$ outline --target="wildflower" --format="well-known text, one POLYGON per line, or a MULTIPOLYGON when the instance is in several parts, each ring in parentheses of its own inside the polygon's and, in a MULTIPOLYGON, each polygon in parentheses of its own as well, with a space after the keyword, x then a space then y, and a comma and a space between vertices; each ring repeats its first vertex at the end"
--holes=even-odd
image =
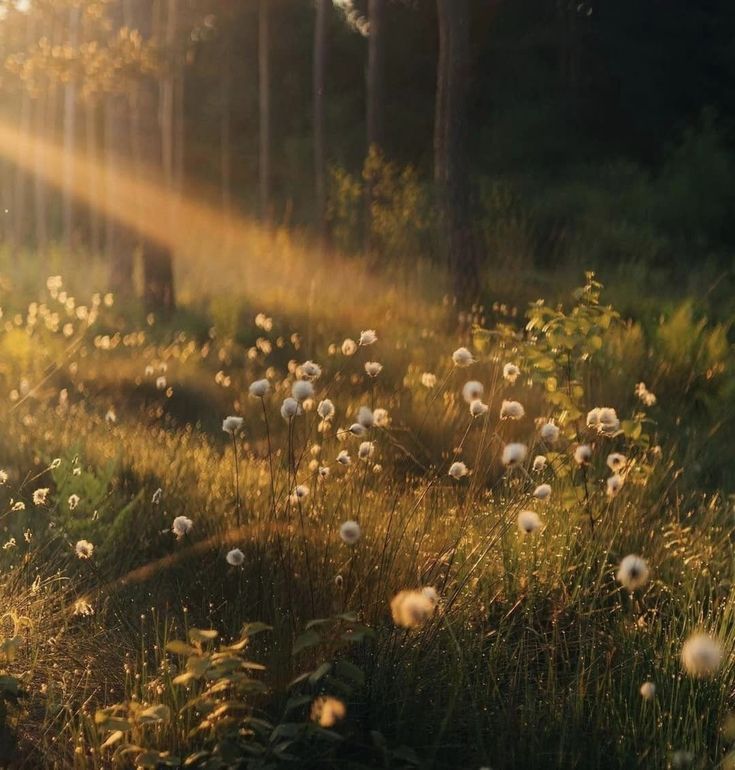
POLYGON ((350 338, 346 338, 343 342, 341 346, 341 351, 343 355, 348 356, 353 356, 357 349, 357 345, 354 340, 350 338))
POLYGON ((505 400, 502 403, 500 413, 500 419, 510 419, 517 420, 522 418, 525 414, 524 408, 520 402, 505 400))
POLYGON ((683 667, 690 676, 701 678, 709 677, 715 674, 720 667, 723 655, 722 647, 717 640, 703 632, 697 632, 688 638, 682 647, 681 658, 683 667))
POLYGON ((374 425, 379 428, 387 428, 390 423, 390 418, 389 414, 387 410, 383 408, 376 408, 373 412, 374 425))
POLYGON ((331 469, 327 466, 319 466, 318 469, 318 474, 321 479, 325 479, 329 476, 330 470, 331 469))
POLYGON ((242 428, 244 421, 242 417, 234 416, 227 416, 222 424, 222 430, 232 436, 242 428))
POLYGON ((613 434, 619 429, 620 423, 615 410, 610 407, 596 407, 588 413, 586 421, 588 427, 604 434, 613 434))
POLYGON ((356 521, 350 520, 343 523, 340 528, 340 536, 343 542, 349 545, 353 545, 357 543, 361 536, 361 529, 359 525, 356 521))
POLYGON ((375 378, 382 371, 383 367, 379 362, 370 361, 365 363, 364 367, 366 372, 370 377, 375 378))
POLYGON ((361 423, 357 422, 358 423, 353 423, 350 427, 348 432, 355 436, 360 437, 364 436, 367 432, 367 428, 361 423))
POLYGON ((293 398, 287 397, 283 402, 281 408, 281 414, 284 419, 289 420, 302 412, 300 404, 293 398))
POLYGON ((255 398, 264 398, 270 390, 270 383, 268 379, 261 379, 253 382, 249 387, 249 395, 255 398))
POLYGON ((625 466, 627 459, 625 456, 619 453, 610 453, 607 458, 607 465, 613 472, 617 473, 625 466))
POLYGON ((362 460, 367 460, 371 458, 374 452, 374 443, 369 441, 365 441, 360 444, 358 451, 358 457, 362 460))
POLYGON ((92 556, 94 549, 94 545, 90 542, 86 540, 82 539, 77 542, 75 548, 75 552, 78 558, 83 559, 88 559, 92 556))
POLYGON ((480 399, 476 399, 471 402, 469 407, 471 416, 476 418, 481 416, 487 413, 489 409, 488 404, 483 403, 480 399))
POLYGON ((307 380, 298 380, 293 383, 292 390, 292 397, 298 401, 302 402, 313 397, 314 395, 314 388, 311 382, 307 380))
POLYGON ((425 388, 430 389, 435 387, 437 383, 437 378, 435 374, 428 372, 424 372, 421 376, 421 383, 425 388))
POLYGON ((47 499, 49 492, 49 488, 39 488, 34 491, 32 497, 34 505, 38 506, 47 504, 47 499))
POLYGON ((193 526, 192 520, 185 516, 178 516, 173 520, 172 531, 176 536, 179 539, 188 534, 191 530, 193 526))
POLYGON ((475 400, 481 399, 484 393, 484 386, 478 381, 471 380, 465 383, 462 390, 463 399, 469 404, 475 400))
POLYGON ((654 683, 650 681, 646 681, 641 685, 640 689, 640 693, 643 699, 647 701, 652 700, 655 696, 656 687, 654 683))
POLYGON ((226 561, 229 565, 234 566, 240 566, 243 564, 245 557, 243 552, 238 548, 236 548, 229 551, 226 555, 226 561))
POLYGON ((538 515, 532 511, 526 510, 520 512, 517 520, 519 531, 524 534, 533 534, 541 528, 542 524, 538 515))
POLYGON ((540 485, 536 487, 533 493, 534 497, 540 500, 547 500, 551 496, 552 490, 551 486, 546 483, 540 485))
POLYGON ((466 347, 460 347, 453 352, 452 357, 455 366, 462 368, 470 366, 474 361, 472 354, 466 347))
POLYGON ((421 589, 422 594, 436 607, 439 602, 439 594, 433 586, 426 586, 421 589))
POLYGON ((369 428, 373 427, 374 423, 374 415, 372 411, 369 407, 363 405, 359 408, 357 416, 357 422, 365 428, 369 428))
POLYGON ((574 459, 577 464, 581 466, 586 464, 590 461, 592 454, 592 450, 590 446, 585 444, 576 446, 574 454, 574 459))
POLYGON ((161 375, 157 378, 156 383, 156 388, 159 390, 165 390, 167 386, 167 381, 166 377, 161 375))
POLYGON ((464 462, 459 461, 452 463, 449 469, 449 475, 453 478, 457 480, 467 475, 469 472, 464 462))
POLYGON ((294 504, 303 500, 309 495, 309 487, 305 485, 297 485, 294 489, 291 496, 291 502, 294 504))
POLYGON ((543 455, 536 455, 533 461, 532 468, 533 472, 540 472, 546 468, 547 462, 547 458, 543 455))
POLYGON ((300 368, 301 376, 302 376, 310 380, 316 380, 322 375, 322 368, 317 364, 309 360, 303 363, 300 368))
POLYGON ((328 421, 332 419, 335 413, 335 408, 333 402, 329 399, 324 399, 320 401, 317 407, 317 413, 323 420, 328 421))
POLYGON ((69 510, 71 511, 75 510, 78 505, 80 501, 80 497, 76 494, 71 494, 67 500, 69 510))
POLYGON ((319 696, 313 702, 311 707, 310 716, 311 720, 323 728, 331 728, 338 722, 345 718, 346 712, 345 704, 339 699, 329 696, 319 696))
POLYGON ((377 341, 377 336, 375 330, 365 330, 361 332, 359 339, 359 345, 364 346, 371 345, 377 341))
POLYGON ((624 484, 624 479, 619 474, 615 474, 607 479, 607 493, 609 497, 614 497, 617 495, 624 484))
POLYGON ((540 435, 543 441, 553 445, 559 438, 560 430, 558 426, 551 422, 545 422, 540 429, 540 435))
POLYGON ((645 560, 634 554, 630 554, 623 559, 620 563, 616 577, 617 581, 624 587, 631 592, 645 585, 649 577, 649 569, 645 560))
POLYGON ((73 614, 83 616, 90 616, 94 614, 94 610, 92 606, 89 601, 83 598, 79 598, 81 599, 76 600, 73 607, 73 614))
POLYGON ((435 611, 436 605, 423 591, 413 590, 403 590, 394 596, 390 603, 391 612, 393 621, 397 626, 410 629, 419 627, 429 620, 435 611))
POLYGON ((520 374, 520 370, 515 364, 511 363, 506 363, 503 368, 503 376, 505 380, 511 384, 514 384, 520 374))
POLYGON ((510 467, 517 465, 524 461, 527 455, 527 447, 521 443, 509 443, 504 446, 501 459, 503 464, 510 467))
POLYGON ((26 508, 25 503, 22 501, 16 501, 12 503, 11 510, 14 512, 24 511, 26 508))
POLYGON ((657 397, 651 392, 647 388, 644 382, 638 382, 635 388, 635 394, 644 405, 650 407, 655 405, 657 401, 657 397))

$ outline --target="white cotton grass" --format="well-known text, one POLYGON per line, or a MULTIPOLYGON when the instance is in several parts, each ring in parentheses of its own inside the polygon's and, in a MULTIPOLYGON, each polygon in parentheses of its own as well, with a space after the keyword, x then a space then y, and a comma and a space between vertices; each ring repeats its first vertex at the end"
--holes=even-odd
POLYGON ((32 498, 34 505, 39 506, 46 505, 48 497, 50 490, 49 488, 38 488, 32 493, 32 498))
POLYGON ((656 685, 651 681, 645 681, 641 686, 639 691, 642 698, 646 701, 650 701, 654 699, 656 691, 656 685))
POLYGON ((191 519, 182 515, 177 517, 173 520, 172 531, 177 538, 179 539, 190 533, 193 527, 193 523, 191 519))
POLYGON ((574 453, 574 459, 577 464, 581 466, 589 463, 592 456, 592 450, 590 446, 585 444, 581 444, 576 447, 574 453))
POLYGON ((288 396, 282 403, 280 412, 282 417, 286 420, 289 420, 301 414, 302 410, 301 406, 297 400, 288 396))
POLYGON ((365 362, 364 368, 366 373, 369 377, 374 378, 379 375, 383 368, 382 364, 378 362, 373 361, 365 362))
POLYGON ((710 635, 704 632, 696 632, 685 641, 681 653, 681 661, 686 673, 695 678, 707 678, 712 676, 719 670, 723 657, 723 650, 719 642, 710 635))
POLYGON ((308 360, 299 366, 299 372, 302 377, 309 380, 316 380, 321 377, 322 371, 321 366, 310 360, 308 360))
POLYGON ((377 340, 377 336, 375 330, 368 329, 361 331, 359 339, 359 346, 366 346, 374 344, 377 340))
POLYGON ((624 479, 620 474, 615 474, 607 479, 607 495, 610 497, 615 497, 619 493, 622 488, 624 484, 624 479))
POLYGON ((334 417, 336 409, 333 402, 329 399, 322 399, 317 406, 317 413, 322 420, 329 421, 334 417))
POLYGON ((404 590, 395 595, 390 603, 391 615, 395 625, 407 629, 413 629, 421 627, 432 617, 436 609, 438 601, 438 596, 435 591, 424 590, 404 590))
POLYGON ((362 437, 366 435, 368 431, 367 427, 360 423, 361 422, 357 422, 352 424, 348 430, 348 433, 353 435, 357 437, 362 437))
POLYGON ((475 399, 470 403, 469 408, 471 416, 475 418, 485 415, 489 411, 489 406, 483 402, 479 399, 475 399))
POLYGON ((546 468, 547 464, 547 459, 545 455, 535 455, 532 465, 532 470, 535 472, 541 472, 546 468))
POLYGON ((296 401, 301 402, 314 397, 314 385, 308 380, 297 380, 292 384, 291 395, 296 401))
POLYGON ((264 398, 269 393, 271 386, 268 379, 259 379, 250 384, 249 389, 249 395, 254 398, 264 398))
POLYGON ((72 511, 76 509, 80 501, 79 495, 75 494, 71 494, 68 498, 67 502, 69 510, 72 511))
POLYGON ((75 552, 77 557, 81 559, 89 559, 93 554, 94 549, 94 545, 87 540, 83 539, 77 542, 75 546, 75 552))
POLYGON ((611 407, 596 407, 587 414, 586 422, 588 427, 602 434, 610 435, 616 433, 620 426, 620 421, 617 416, 615 409, 611 407))
POLYGON ((558 439, 560 434, 560 430, 558 426, 552 422, 545 422, 540 428, 540 435, 543 441, 549 444, 555 443, 558 439))
POLYGON ((244 553, 238 548, 236 548, 229 551, 226 555, 226 561, 229 565, 234 566, 241 566, 245 559, 244 553))
POLYGON ((350 545, 356 544, 361 539, 361 529, 358 523, 353 520, 347 520, 340 527, 340 537, 345 544, 350 545))
POLYGON ((291 504, 296 504, 304 500, 309 496, 310 490, 308 486, 302 484, 295 487, 290 497, 291 504))
POLYGON ((367 406, 364 405, 359 408, 357 415, 357 423, 364 427, 366 429, 373 428, 375 420, 373 411, 367 406))
POLYGON ((469 366, 474 362, 474 358, 471 352, 465 347, 460 347, 453 352, 452 359, 455 365, 460 368, 464 368, 469 366))
POLYGON ((532 534, 540 530, 542 526, 542 523, 540 518, 536 512, 528 510, 525 510, 520 512, 517 518, 518 529, 523 534, 527 535, 532 534))
POLYGON ((550 499, 552 492, 552 487, 547 483, 539 485, 534 489, 533 495, 536 499, 544 501, 550 499))
POLYGON ((463 399, 469 404, 476 400, 481 399, 484 393, 484 386, 478 381, 474 380, 470 380, 463 385, 462 393, 463 399))
POLYGON ((355 354, 358 348, 357 344, 354 340, 350 338, 346 338, 342 343, 341 347, 341 351, 344 356, 351 356, 355 354))
POLYGON ((422 386, 428 389, 431 389, 435 387, 437 383, 437 378, 435 374, 430 372, 423 372, 420 379, 422 386))
POLYGON ((627 459, 625 455, 616 452, 608 455, 606 462, 608 467, 615 473, 617 473, 623 469, 627 463, 627 459))
POLYGON ((373 456, 374 452, 374 446, 373 442, 369 441, 362 441, 358 449, 358 458, 364 461, 369 460, 373 456))
POLYGON ((450 467, 448 472, 451 477, 457 480, 465 476, 469 473, 467 466, 462 461, 455 461, 450 467))
POLYGON ((244 421, 242 417, 234 416, 228 416, 223 421, 222 426, 222 430, 226 433, 233 435, 242 429, 244 421))
POLYGON ((376 408, 373 412, 373 416, 374 426, 378 428, 387 428, 390 424, 390 416, 388 411, 384 408, 376 408))
POLYGON ((351 458, 347 450, 341 450, 338 454, 336 459, 337 463, 343 466, 349 466, 351 463, 351 458))
POLYGON ((629 554, 620 562, 616 576, 616 579, 627 591, 632 592, 642 587, 648 582, 650 571, 647 562, 641 557, 635 554, 629 554))
POLYGON ((503 420, 509 419, 514 420, 520 420, 525 414, 525 410, 523 406, 520 402, 513 400, 504 400, 502 403, 500 413, 500 419, 503 420))
POLYGON ((506 381, 510 384, 514 384, 520 374, 520 368, 514 364, 509 362, 504 365, 503 370, 503 376, 506 381))
POLYGON ((648 389, 644 382, 638 382, 635 388, 635 394, 644 405, 644 406, 651 407, 655 405, 657 401, 657 397, 651 392, 648 389))
POLYGON ((516 466, 524 461, 527 455, 527 447, 523 443, 512 442, 505 445, 502 452, 501 458, 503 465, 510 467, 516 466))

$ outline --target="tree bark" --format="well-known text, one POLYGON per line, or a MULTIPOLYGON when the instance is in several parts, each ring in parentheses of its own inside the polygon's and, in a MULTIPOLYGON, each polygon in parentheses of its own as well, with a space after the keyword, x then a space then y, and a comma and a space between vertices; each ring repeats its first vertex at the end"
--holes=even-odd
POLYGON ((446 241, 449 267, 451 272, 455 296, 462 304, 470 304, 479 297, 479 250, 470 212, 471 195, 468 180, 468 167, 466 150, 468 97, 470 77, 469 0, 437 0, 439 28, 439 55, 434 140, 435 162, 434 172, 446 241))
POLYGON ((258 56, 259 90, 259 206, 261 219, 265 222, 270 222, 271 174, 270 154, 271 150, 270 127, 271 116, 270 105, 270 59, 269 0, 260 0, 259 11, 258 56))
POLYGON ((314 35, 313 66, 313 111, 315 194, 316 217, 318 229, 322 243, 326 235, 326 169, 325 124, 326 30, 330 0, 316 0, 316 15, 314 35))

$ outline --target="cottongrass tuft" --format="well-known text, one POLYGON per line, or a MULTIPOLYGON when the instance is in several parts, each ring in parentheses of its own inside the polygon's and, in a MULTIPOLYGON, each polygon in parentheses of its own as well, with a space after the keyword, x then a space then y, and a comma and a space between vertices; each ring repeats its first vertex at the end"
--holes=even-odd
POLYGON ((322 373, 321 366, 310 360, 303 363, 299 368, 301 376, 309 380, 318 380, 322 373))
POLYGON ((358 523, 353 520, 347 520, 340 527, 340 536, 343 542, 349 545, 353 545, 357 543, 361 536, 361 529, 358 523))
POLYGON ((619 453, 612 453, 608 455, 606 462, 608 466, 614 473, 618 473, 622 469, 623 469, 628 459, 623 454, 619 453))
POLYGON ((585 444, 582 444, 577 446, 574 452, 574 459, 577 464, 581 466, 586 464, 590 461, 592 454, 592 450, 590 446, 585 444))
POLYGON ((67 502, 69 510, 72 511, 76 509, 80 501, 79 495, 75 494, 71 494, 69 497, 67 502))
POLYGON ((533 493, 534 497, 540 500, 548 500, 552 493, 552 488, 547 482, 536 487, 533 493))
POLYGON ((613 434, 620 428, 620 421, 617 416, 615 409, 611 407, 597 407, 588 412, 586 420, 587 426, 603 434, 613 434))
POLYGON ((437 605, 433 595, 429 595, 423 590, 403 590, 394 596, 390 603, 392 619, 396 626, 408 629, 418 628, 425 624, 433 615, 437 605))
POLYGON ((364 405, 359 408, 357 416, 357 422, 366 429, 373 428, 375 420, 373 411, 367 406, 364 405))
POLYGON ((39 488, 34 491, 32 497, 33 503, 37 506, 46 505, 48 497, 50 491, 49 488, 39 488))
POLYGON ((459 479, 465 476, 469 473, 467 466, 462 461, 455 461, 450 467, 448 472, 451 477, 455 479, 459 479))
POLYGON ((520 369, 515 364, 511 363, 506 363, 503 368, 503 376, 506 381, 511 384, 514 384, 520 374, 520 369))
POLYGON ((250 396, 256 398, 264 398, 269 392, 271 387, 268 379, 260 379, 250 384, 249 391, 250 396))
POLYGON ((335 407, 333 403, 330 399, 324 399, 320 401, 317 407, 317 413, 323 420, 328 421, 334 417, 335 413, 335 407))
POLYGON ((471 416, 475 418, 485 415, 489 409, 488 405, 484 403, 479 399, 476 399, 471 402, 469 407, 471 416))
POLYGON ((691 676, 697 678, 707 678, 712 676, 719 670, 723 656, 723 651, 719 642, 705 632, 696 632, 685 641, 681 653, 681 662, 686 672, 691 676))
POLYGON ((378 362, 374 361, 370 361, 365 363, 364 367, 366 374, 372 378, 374 378, 378 376, 384 367, 378 362))
POLYGON ((357 344, 354 340, 350 338, 346 338, 343 342, 341 346, 341 351, 344 356, 350 356, 354 355, 358 348, 357 344))
POLYGON ((193 529, 193 523, 191 519, 182 515, 175 518, 172 525, 172 531, 176 536, 178 540, 188 534, 193 529))
POLYGON ((374 453, 374 446, 373 442, 365 441, 360 444, 358 451, 358 455, 359 459, 366 461, 372 457, 374 453))
POLYGON ((223 421, 222 426, 222 430, 228 434, 233 435, 242 429, 244 421, 242 417, 234 416, 228 416, 223 421))
POLYGON ((500 419, 503 420, 507 419, 518 420, 522 418, 525 414, 525 410, 523 406, 520 402, 511 400, 504 400, 502 403, 500 413, 500 419))
POLYGON ((453 352, 452 357, 455 366, 462 368, 468 367, 474 362, 474 358, 471 352, 466 347, 460 347, 453 352))
POLYGON ((94 549, 94 545, 90 542, 84 539, 77 541, 75 548, 75 552, 78 558, 83 559, 88 559, 92 556, 94 549))
POLYGON ((376 408, 373 412, 373 419, 375 427, 382 428, 387 428, 390 424, 390 416, 387 410, 383 408, 376 408))
POLYGON ((286 421, 300 414, 302 410, 300 405, 296 399, 288 397, 283 402, 281 408, 281 415, 286 421))
POLYGON ((617 581, 626 589, 631 592, 645 585, 648 581, 650 572, 647 562, 639 556, 634 554, 628 554, 620 563, 616 576, 617 581))
POLYGON ((291 393, 293 398, 300 402, 313 398, 314 394, 314 385, 308 380, 296 380, 292 386, 291 393))
POLYGON ((523 534, 532 534, 541 529, 542 525, 541 519, 535 511, 525 510, 519 513, 517 521, 519 531, 523 534))
POLYGON ((508 467, 513 467, 523 462, 527 455, 527 447, 523 443, 512 442, 505 445, 503 449, 501 459, 503 464, 508 467))
POLYGON ((547 460, 546 456, 542 455, 538 455, 534 457, 532 468, 533 472, 541 472, 546 468, 547 464, 547 460))
POLYGON ((484 386, 478 381, 472 380, 465 383, 462 390, 463 399, 469 404, 476 400, 481 399, 484 393, 484 386))
POLYGON ((336 459, 339 464, 343 466, 349 466, 351 463, 351 458, 347 450, 341 450, 338 454, 336 459))
POLYGON ((640 694, 642 698, 646 701, 653 700, 655 696, 656 688, 654 683, 650 681, 646 681, 641 685, 640 690, 640 694))
POLYGON ((359 346, 365 346, 374 344, 377 340, 377 336, 375 330, 368 329, 368 330, 362 330, 359 339, 359 346))
POLYGON ((423 372, 421 376, 421 382, 422 386, 428 389, 431 389, 435 387, 437 383, 437 379, 436 375, 430 372, 423 372))
POLYGON ((624 484, 624 478, 618 474, 615 474, 607 479, 607 494, 610 498, 617 496, 624 484))
POLYGON ((551 422, 545 422, 540 429, 540 435, 543 441, 550 444, 555 443, 558 439, 560 434, 560 430, 558 426, 551 422))

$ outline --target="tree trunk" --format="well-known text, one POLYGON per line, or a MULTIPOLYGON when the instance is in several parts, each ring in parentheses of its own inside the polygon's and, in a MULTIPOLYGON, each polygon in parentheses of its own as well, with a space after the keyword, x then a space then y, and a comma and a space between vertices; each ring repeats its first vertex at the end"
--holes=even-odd
POLYGON ((260 0, 259 13, 258 58, 259 88, 259 202, 260 216, 264 222, 270 222, 270 154, 271 150, 270 133, 270 44, 268 0, 260 0))
POLYGON ((384 93, 385 53, 384 34, 385 0, 369 0, 368 13, 369 32, 368 37, 367 96, 367 144, 368 150, 374 147, 382 149, 384 137, 384 93))
POLYGON ((330 0, 316 0, 316 15, 314 35, 313 60, 313 110, 315 193, 316 219, 321 241, 325 239, 326 217, 326 161, 325 138, 325 87, 326 65, 326 38, 327 16, 330 0))
MULTIPOLYGON (((76 141, 76 111, 77 89, 76 82, 72 79, 64 87, 63 112, 63 144, 64 154, 63 158, 62 201, 62 236, 65 249, 69 253, 72 247, 73 227, 73 207, 76 141)), ((70 7, 69 12, 69 44, 73 50, 78 47, 81 11, 81 7, 70 7)))
POLYGON ((464 304, 470 304, 479 297, 479 260, 478 245, 471 219, 466 148, 468 95, 470 71, 469 46, 469 0, 437 0, 439 28, 439 54, 434 141, 435 162, 434 172, 446 241, 449 267, 452 275, 455 297, 464 304))

